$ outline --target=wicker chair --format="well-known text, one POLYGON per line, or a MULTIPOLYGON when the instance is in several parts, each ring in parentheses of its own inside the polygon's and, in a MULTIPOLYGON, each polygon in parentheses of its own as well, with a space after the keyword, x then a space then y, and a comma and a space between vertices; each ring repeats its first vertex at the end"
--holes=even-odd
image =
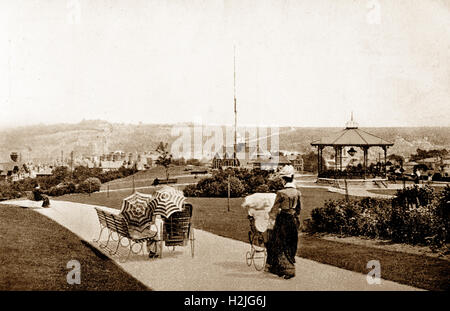
POLYGON ((171 247, 174 251, 176 246, 186 246, 189 240, 191 255, 194 258, 194 243, 195 239, 194 234, 194 229, 191 222, 192 216, 192 212, 193 208, 190 203, 185 203, 183 211, 173 213, 169 218, 165 220, 163 228, 163 239, 167 247, 171 247))

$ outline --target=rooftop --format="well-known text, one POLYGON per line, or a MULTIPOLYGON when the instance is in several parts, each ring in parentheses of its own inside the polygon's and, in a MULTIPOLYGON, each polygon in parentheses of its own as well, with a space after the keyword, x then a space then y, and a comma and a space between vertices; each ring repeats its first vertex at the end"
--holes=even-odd
POLYGON ((353 120, 353 114, 351 120, 346 123, 346 128, 338 132, 321 138, 321 139, 313 141, 311 144, 313 146, 392 146, 393 143, 383 139, 383 138, 376 136, 358 128, 358 124, 353 120))

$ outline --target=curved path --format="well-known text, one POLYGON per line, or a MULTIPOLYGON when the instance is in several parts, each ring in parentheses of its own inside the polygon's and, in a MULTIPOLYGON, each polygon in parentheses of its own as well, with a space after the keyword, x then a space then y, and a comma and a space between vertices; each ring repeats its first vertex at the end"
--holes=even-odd
MULTIPOLYGON (((155 290, 165 290, 169 291, 182 290, 221 290, 225 291, 268 290, 373 290, 418 290, 412 287, 381 279, 381 284, 369 285, 366 279, 366 275, 323 264, 302 258, 296 257, 296 268, 297 276, 289 280, 283 280, 276 276, 263 272, 256 271, 253 267, 248 267, 245 262, 245 255, 249 248, 249 244, 215 235, 201 230, 195 230, 195 258, 191 257, 189 247, 178 247, 174 252, 164 247, 162 259, 150 259, 142 254, 130 256, 128 262, 120 263, 118 256, 109 256, 126 271, 147 286, 155 290)), ((99 225, 93 205, 89 205, 62 201, 51 201, 51 208, 40 208, 41 202, 35 202, 27 200, 13 200, 0 203, 17 205, 30 208, 52 219, 72 231, 82 239, 97 247, 92 241, 99 233, 99 225)), ((100 207, 112 213, 118 213, 118 210, 100 207)))

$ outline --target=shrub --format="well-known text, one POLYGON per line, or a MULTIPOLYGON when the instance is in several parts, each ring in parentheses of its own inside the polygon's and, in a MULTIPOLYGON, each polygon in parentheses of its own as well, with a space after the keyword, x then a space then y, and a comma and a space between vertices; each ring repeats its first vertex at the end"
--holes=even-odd
POLYGON ((359 200, 326 201, 323 207, 312 209, 311 218, 307 220, 305 230, 311 233, 321 232, 355 236, 364 236, 372 238, 381 238, 390 239, 395 242, 414 244, 427 244, 433 249, 443 248, 448 242, 449 222, 449 213, 450 189, 448 185, 440 194, 435 194, 432 188, 426 187, 419 188, 417 186, 398 191, 397 197, 391 199, 380 199, 366 198, 359 200))
POLYGON ((6 182, 2 182, 1 184, 0 182, 0 200, 6 200, 11 199, 18 198, 22 196, 22 194, 21 192, 16 190, 11 187, 11 184, 10 184, 6 182))
MULTIPOLYGON (((245 188, 242 182, 236 177, 232 177, 234 176, 230 177, 230 196, 233 197, 238 197, 242 196, 245 192, 245 188)), ((228 184, 226 183, 222 183, 221 186, 222 188, 225 184, 226 195, 228 192, 228 184)))
POLYGON ((260 185, 255 188, 255 192, 258 193, 265 193, 270 192, 270 187, 266 184, 262 184, 260 185))
POLYGON ((267 185, 268 185, 271 192, 275 192, 279 190, 284 188, 284 184, 283 180, 279 177, 275 177, 275 178, 268 180, 267 185))
POLYGON ((183 191, 185 196, 190 197, 196 197, 200 196, 200 192, 197 188, 195 184, 191 184, 186 186, 183 191))
POLYGON ((220 197, 227 197, 228 193, 228 177, 230 180, 230 197, 236 197, 257 192, 267 192, 276 191, 284 187, 283 181, 279 178, 270 179, 270 172, 263 170, 236 169, 219 170, 214 172, 211 177, 203 178, 195 185, 191 185, 185 188, 184 193, 187 196, 220 197))
POLYGON ((50 188, 46 193, 47 194, 51 196, 59 196, 76 192, 76 187, 75 183, 74 183, 70 181, 67 182, 63 182, 61 183, 56 186, 50 188))
POLYGON ((90 177, 88 178, 79 184, 77 191, 79 192, 86 193, 90 193, 95 192, 100 190, 101 184, 100 180, 98 178, 92 177, 90 177))

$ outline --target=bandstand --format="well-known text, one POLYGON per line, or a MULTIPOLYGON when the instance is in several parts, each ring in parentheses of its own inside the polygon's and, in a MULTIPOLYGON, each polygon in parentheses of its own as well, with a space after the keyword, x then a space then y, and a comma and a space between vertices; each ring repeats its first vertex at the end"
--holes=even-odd
POLYGON ((340 181, 345 181, 349 185, 366 187, 379 186, 386 187, 387 175, 386 168, 387 148, 394 145, 392 143, 358 128, 358 124, 353 119, 353 114, 351 120, 346 123, 346 128, 340 131, 312 142, 311 145, 317 147, 318 171, 318 176, 317 183, 341 186, 340 181), (384 152, 384 160, 383 165, 380 160, 376 166, 368 166, 368 150, 372 147, 381 147, 384 152), (353 160, 357 160, 353 157, 358 153, 357 149, 361 149, 363 154, 361 163, 356 166, 349 165, 343 166, 343 151, 347 148, 351 148, 346 152, 353 160), (331 169, 324 167, 322 160, 323 150, 328 147, 332 147, 335 153, 334 160, 334 167, 331 169))

